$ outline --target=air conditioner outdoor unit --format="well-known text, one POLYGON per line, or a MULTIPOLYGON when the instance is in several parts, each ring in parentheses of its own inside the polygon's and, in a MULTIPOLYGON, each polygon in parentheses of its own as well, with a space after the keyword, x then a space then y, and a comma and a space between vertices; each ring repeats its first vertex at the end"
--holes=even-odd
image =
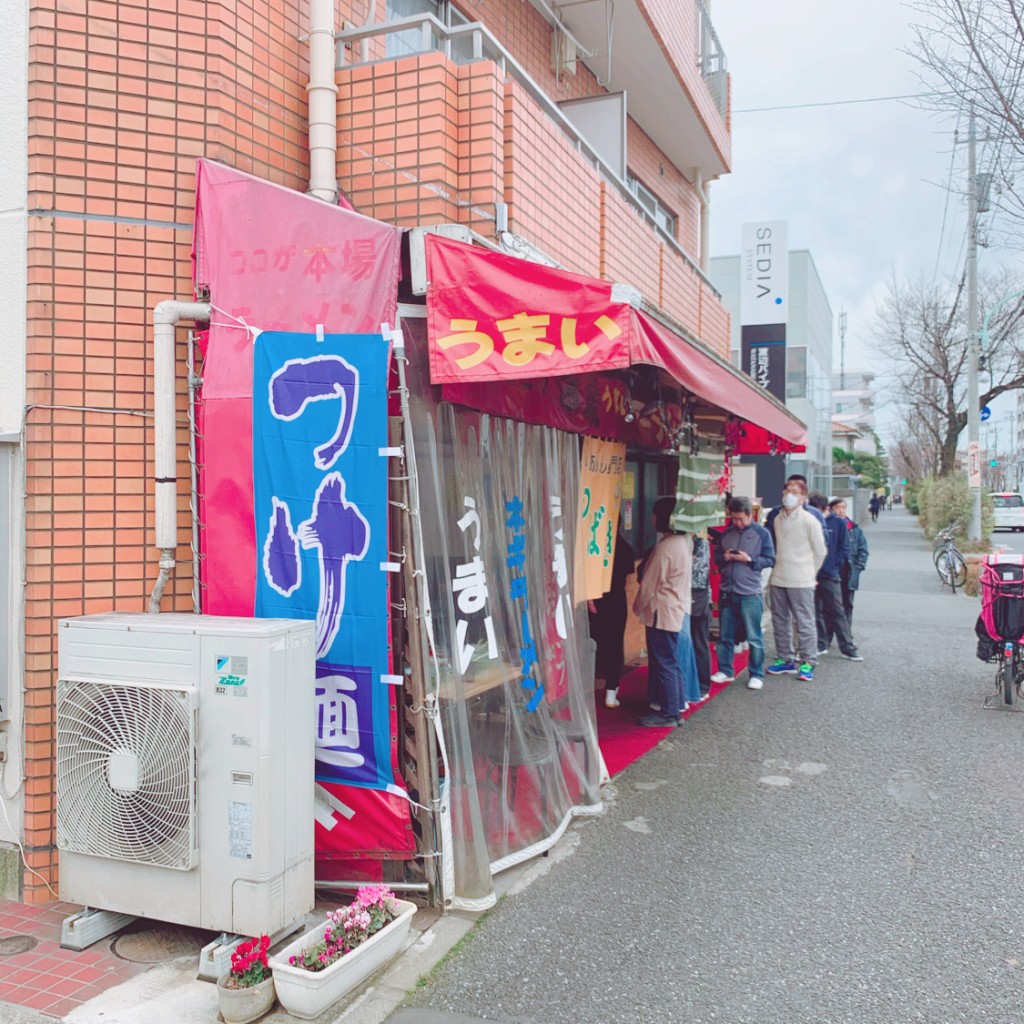
POLYGON ((109 614, 62 620, 59 625, 59 676, 57 686, 57 831, 61 898, 90 908, 241 935, 273 934, 293 924, 313 907, 315 623, 295 620, 235 618, 181 614, 109 614))

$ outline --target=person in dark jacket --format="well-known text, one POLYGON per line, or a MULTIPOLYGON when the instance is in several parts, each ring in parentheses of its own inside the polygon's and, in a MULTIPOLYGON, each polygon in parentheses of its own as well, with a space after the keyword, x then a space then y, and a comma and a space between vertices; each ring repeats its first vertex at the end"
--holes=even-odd
POLYGON ((841 568, 840 575, 843 604, 852 635, 852 618, 855 594, 859 586, 860 573, 866 569, 869 554, 868 545, 864 532, 857 523, 847 517, 847 502, 841 498, 834 498, 829 504, 830 514, 845 519, 848 531, 849 549, 847 559, 841 568))
POLYGON ((616 536, 610 585, 609 589, 602 597, 588 603, 591 636, 596 642, 595 676, 605 681, 605 706, 611 708, 618 707, 620 703, 617 693, 624 666, 624 637, 628 616, 626 592, 628 576, 635 572, 635 555, 632 547, 620 531, 616 536))
MULTIPOLYGON (((831 514, 825 517, 825 527, 827 552, 825 560, 818 571, 815 595, 819 656, 827 653, 831 636, 835 634, 842 656, 848 660, 857 661, 863 660, 857 649, 843 608, 840 573, 842 565, 847 561, 849 549, 848 530, 844 518, 831 514)), ((808 502, 824 514, 828 509, 828 499, 824 494, 816 493, 809 496, 808 502)))
POLYGON ((775 550, 768 530, 754 522, 752 505, 749 497, 733 496, 727 506, 731 524, 719 537, 714 556, 721 575, 721 586, 719 598, 720 622, 720 638, 717 644, 718 670, 710 679, 715 683, 731 682, 734 678, 733 665, 736 625, 739 620, 743 622, 749 647, 749 675, 747 687, 755 690, 763 688, 765 652, 762 629, 763 603, 761 571, 775 565, 775 550))
POLYGON ((701 701, 709 696, 711 673, 711 662, 709 642, 710 610, 710 545, 707 539, 695 535, 693 539, 693 562, 691 582, 692 607, 690 618, 690 630, 696 665, 701 701))

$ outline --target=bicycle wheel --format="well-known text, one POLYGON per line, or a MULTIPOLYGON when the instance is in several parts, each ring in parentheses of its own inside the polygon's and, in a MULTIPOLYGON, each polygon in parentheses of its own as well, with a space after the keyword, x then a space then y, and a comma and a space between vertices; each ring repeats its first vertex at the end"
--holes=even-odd
POLYGON ((1004 704, 1012 706, 1014 702, 1016 683, 1016 669, 1019 659, 1015 645, 1014 654, 1010 658, 1003 654, 1001 665, 1001 672, 1002 692, 1004 704))
POLYGON ((962 588, 966 585, 967 579, 967 568, 965 560, 958 550, 954 549, 950 552, 950 560, 952 581, 951 585, 954 591, 958 587, 962 588))
POLYGON ((934 561, 935 567, 941 582, 945 585, 950 585, 949 555, 949 551, 943 548, 938 550, 935 554, 934 561))

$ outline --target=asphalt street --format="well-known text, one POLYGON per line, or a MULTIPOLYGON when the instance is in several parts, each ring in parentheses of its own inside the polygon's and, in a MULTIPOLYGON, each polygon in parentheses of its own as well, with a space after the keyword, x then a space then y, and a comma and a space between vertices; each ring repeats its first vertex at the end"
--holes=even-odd
POLYGON ((503 899, 389 1019, 395 1024, 480 1020, 516 1024, 776 1024, 1019 1023, 1024 1021, 1024 714, 984 710, 995 673, 974 656, 977 600, 941 589, 917 522, 899 507, 865 526, 871 555, 857 599, 854 630, 864 663, 824 657, 812 684, 781 676, 754 693, 737 682, 608 787, 606 815, 572 827, 577 848, 529 886, 503 899))

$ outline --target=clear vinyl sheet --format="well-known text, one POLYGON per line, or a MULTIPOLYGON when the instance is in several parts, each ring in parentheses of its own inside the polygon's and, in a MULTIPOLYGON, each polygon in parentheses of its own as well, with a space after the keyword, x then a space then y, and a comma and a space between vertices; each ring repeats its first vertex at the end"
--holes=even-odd
POLYGON ((599 804, 600 756, 597 743, 593 680, 594 654, 585 604, 576 605, 572 594, 580 463, 578 438, 570 433, 494 417, 437 400, 440 392, 429 384, 424 321, 402 321, 409 361, 408 384, 418 466, 424 558, 431 607, 437 692, 450 762, 448 785, 451 809, 456 902, 476 902, 493 896, 492 873, 543 850, 560 834, 572 813, 592 813, 599 804))

